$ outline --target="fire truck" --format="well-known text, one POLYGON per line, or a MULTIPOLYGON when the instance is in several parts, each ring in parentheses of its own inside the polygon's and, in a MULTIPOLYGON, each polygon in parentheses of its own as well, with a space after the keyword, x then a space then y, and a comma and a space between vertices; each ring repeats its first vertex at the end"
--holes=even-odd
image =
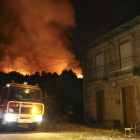
POLYGON ((32 85, 28 85, 27 82, 22 83, 24 84, 13 83, 7 84, 2 90, 0 97, 0 125, 12 126, 18 126, 18 124, 26 124, 28 125, 28 129, 33 131, 36 130, 37 126, 42 123, 42 117, 44 113, 43 97, 41 89, 37 86, 39 85, 34 86, 32 85))

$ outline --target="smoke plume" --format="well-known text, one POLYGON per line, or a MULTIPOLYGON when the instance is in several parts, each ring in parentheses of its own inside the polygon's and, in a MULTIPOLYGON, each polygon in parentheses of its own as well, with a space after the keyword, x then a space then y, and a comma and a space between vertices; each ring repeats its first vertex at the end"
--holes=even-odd
POLYGON ((63 69, 72 69, 76 74, 81 73, 81 69, 79 67, 79 62, 75 59, 75 55, 71 54, 69 47, 71 43, 68 38, 69 35, 71 35, 71 29, 75 27, 76 23, 75 22, 75 15, 74 10, 71 4, 68 0, 1 0, 0 3, 0 50, 1 54, 0 59, 0 71, 8 72, 15 71, 19 72, 23 74, 32 74, 36 71, 41 72, 41 71, 50 72, 57 72, 59 75, 63 69))

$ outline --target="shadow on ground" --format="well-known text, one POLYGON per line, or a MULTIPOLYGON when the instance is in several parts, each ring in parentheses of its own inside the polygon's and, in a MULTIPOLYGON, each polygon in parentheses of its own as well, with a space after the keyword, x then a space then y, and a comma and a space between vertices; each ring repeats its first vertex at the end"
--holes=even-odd
POLYGON ((9 132, 7 133, 12 132, 10 133, 17 132, 32 132, 27 129, 29 128, 18 126, 17 127, 11 126, 0 126, 0 133, 9 132))

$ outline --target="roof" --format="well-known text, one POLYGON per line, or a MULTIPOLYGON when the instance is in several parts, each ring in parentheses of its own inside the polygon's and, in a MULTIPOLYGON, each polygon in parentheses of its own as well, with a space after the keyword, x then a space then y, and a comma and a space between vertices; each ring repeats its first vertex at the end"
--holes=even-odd
POLYGON ((95 47, 100 44, 110 39, 123 32, 129 29, 133 29, 132 28, 140 23, 140 15, 136 17, 123 24, 116 28, 108 32, 95 40, 86 45, 87 46, 82 47, 73 53, 83 53, 89 50, 94 47, 95 47))

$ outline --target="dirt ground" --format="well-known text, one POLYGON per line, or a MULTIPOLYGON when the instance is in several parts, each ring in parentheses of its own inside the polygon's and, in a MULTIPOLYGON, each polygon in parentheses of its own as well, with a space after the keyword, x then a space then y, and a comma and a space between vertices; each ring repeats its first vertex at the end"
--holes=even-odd
POLYGON ((38 131, 42 131, 53 133, 51 132, 59 133, 57 132, 64 133, 67 135, 72 135, 73 132, 73 138, 81 140, 93 140, 95 139, 100 140, 104 139, 105 140, 112 140, 117 139, 115 140, 131 139, 136 140, 134 139, 140 140, 140 132, 136 132, 138 133, 135 135, 134 134, 130 135, 129 134, 125 135, 125 133, 124 128, 129 126, 123 126, 111 127, 107 127, 101 124, 97 124, 91 125, 90 126, 85 124, 69 124, 71 123, 63 124, 64 123, 60 124, 44 123, 39 127, 38 126, 38 131))
POLYGON ((31 139, 38 140, 81 140, 129 140, 140 140, 140 132, 136 132, 138 133, 135 135, 134 134, 130 135, 129 134, 125 135, 124 128, 129 126, 126 126, 108 127, 107 126, 100 124, 95 124, 91 125, 83 124, 65 123, 53 123, 43 122, 37 129, 36 131, 29 131, 25 125, 19 125, 18 129, 17 130, 9 129, 0 129, 0 140, 3 140, 3 138, 6 140, 12 140, 10 139, 19 140, 25 140, 23 139, 29 140, 33 140, 31 139))

